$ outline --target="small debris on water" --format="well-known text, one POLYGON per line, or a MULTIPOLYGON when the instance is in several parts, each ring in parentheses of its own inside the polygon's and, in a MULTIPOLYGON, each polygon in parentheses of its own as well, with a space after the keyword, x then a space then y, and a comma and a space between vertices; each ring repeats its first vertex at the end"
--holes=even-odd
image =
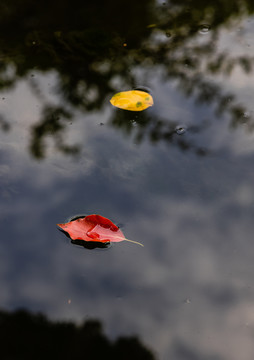
POLYGON ((203 35, 208 34, 211 28, 212 27, 208 24, 203 24, 199 26, 199 33, 203 35))
POLYGON ((132 126, 134 126, 134 127, 138 125, 136 121, 134 120, 129 121, 131 122, 132 126))
POLYGON ((183 135, 186 131, 187 130, 185 126, 181 125, 179 125, 175 128, 175 132, 179 135, 183 135))

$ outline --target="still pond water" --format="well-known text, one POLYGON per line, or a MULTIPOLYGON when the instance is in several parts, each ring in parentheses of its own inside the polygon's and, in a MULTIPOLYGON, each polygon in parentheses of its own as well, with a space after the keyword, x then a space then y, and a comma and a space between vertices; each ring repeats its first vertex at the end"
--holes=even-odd
POLYGON ((10 313, 22 308, 33 314, 40 312, 53 322, 69 321, 79 325, 90 319, 99 320, 107 337, 113 341, 120 337, 135 337, 159 360, 211 359, 226 360, 252 360, 254 356, 253 336, 254 332, 254 167, 254 73, 254 8, 250 1, 235 2, 227 1, 143 1, 125 1, 120 9, 117 1, 81 2, 65 1, 56 9, 52 4, 39 5, 8 3, 3 6, 1 18, 0 89, 0 230, 0 305, 1 311, 10 313), (55 226, 75 216, 94 213, 101 214, 119 225, 127 238, 143 243, 144 247, 126 242, 115 244, 107 249, 89 250, 73 244, 55 226), (154 106, 140 112, 125 111, 113 107, 108 100, 117 92, 137 88, 148 89, 153 96, 154 106))

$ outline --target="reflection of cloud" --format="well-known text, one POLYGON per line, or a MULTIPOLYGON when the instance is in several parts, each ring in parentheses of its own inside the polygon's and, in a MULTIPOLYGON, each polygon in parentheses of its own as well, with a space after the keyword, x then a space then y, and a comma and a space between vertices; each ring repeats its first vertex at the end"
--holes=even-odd
MULTIPOLYGON (((1 189, 8 191, 8 197, 2 196, 0 205, 1 223, 0 265, 1 283, 0 305, 7 308, 21 306, 44 311, 55 319, 70 318, 81 322, 86 317, 95 316, 105 321, 106 331, 112 336, 137 333, 166 359, 175 354, 183 359, 186 353, 194 359, 215 357, 234 360, 253 360, 253 294, 253 183, 252 160, 253 146, 252 135, 241 130, 229 131, 227 118, 215 119, 206 105, 198 109, 190 98, 187 102, 174 85, 153 80, 153 96, 159 99, 153 110, 159 118, 174 118, 191 126, 209 119, 209 126, 201 133, 185 133, 183 138, 194 139, 197 144, 213 149, 213 155, 201 159, 189 153, 181 153, 176 147, 159 143, 153 146, 147 141, 135 146, 132 138, 109 126, 106 120, 112 117, 113 111, 109 104, 103 111, 85 115, 74 110, 72 123, 66 127, 67 142, 83 144, 82 152, 78 158, 72 159, 57 154, 51 144, 47 149, 47 157, 43 163, 32 161, 27 152, 31 126, 38 121, 38 99, 32 97, 25 82, 18 85, 14 92, 6 95, 5 110, 13 121, 12 130, 1 139, 1 158, 0 175, 1 189), (98 212, 125 226, 123 230, 127 237, 145 244, 144 248, 126 243, 117 244, 107 251, 89 251, 73 246, 57 230, 55 224, 73 215, 88 212, 98 212)), ((238 77, 233 77, 231 82, 235 92, 242 91, 237 85, 238 77)), ((56 80, 51 76, 51 84, 56 80)))
MULTIPOLYGON (((19 182, 18 201, 14 207, 5 203, 7 213, 15 218, 10 233, 11 243, 3 245, 3 256, 8 256, 13 268, 5 271, 2 286, 7 298, 1 298, 2 306, 21 305, 44 310, 54 318, 74 318, 80 322, 87 316, 97 316, 104 320, 107 332, 114 336, 124 333, 139 333, 154 348, 162 352, 174 353, 174 342, 180 340, 193 350, 198 349, 201 354, 221 354, 223 358, 238 359, 244 346, 247 360, 252 358, 250 327, 244 325, 248 316, 252 291, 246 287, 252 283, 252 269, 248 264, 252 264, 251 239, 252 220, 251 211, 238 218, 234 210, 248 209, 251 184, 248 177, 241 184, 241 177, 227 159, 223 161, 208 160, 204 163, 193 158, 189 164, 179 152, 171 153, 162 147, 152 148, 146 145, 137 147, 125 141, 119 141, 117 133, 106 128, 93 149, 89 171, 82 171, 81 161, 62 163, 57 160, 57 167, 52 166, 52 159, 42 165, 17 157, 17 152, 9 152, 10 167, 14 170, 9 174, 11 183, 19 182), (127 236, 145 244, 144 249, 131 244, 119 244, 106 251, 86 251, 71 245, 56 229, 54 224, 75 211, 80 212, 88 206, 96 208, 99 203, 105 214, 111 214, 119 221, 125 223, 124 230, 127 236), (115 153, 112 143, 120 149, 125 158, 115 153), (117 206, 120 195, 122 203, 129 206, 117 206), (23 162, 23 167, 14 168, 14 164, 23 162), (66 175, 60 170, 61 166, 65 167, 66 175), (189 174, 187 179, 179 175, 189 174), (121 188, 115 185, 121 180, 121 188), (102 198, 99 202, 97 190, 102 198), (105 143, 109 144, 105 151, 105 143), (28 182, 29 189, 24 185, 28 182)), ((95 139, 90 129, 90 136, 87 140, 87 150, 95 139)))

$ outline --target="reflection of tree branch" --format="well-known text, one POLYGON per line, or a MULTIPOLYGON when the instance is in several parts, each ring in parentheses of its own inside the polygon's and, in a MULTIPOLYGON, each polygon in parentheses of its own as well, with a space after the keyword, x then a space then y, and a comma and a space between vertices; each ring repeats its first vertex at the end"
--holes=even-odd
POLYGON ((79 150, 79 146, 71 146, 64 144, 62 137, 63 136, 62 132, 65 127, 63 120, 68 120, 71 118, 71 114, 63 108, 59 107, 51 107, 47 106, 49 107, 44 108, 43 114, 43 118, 41 123, 36 125, 32 128, 32 138, 30 146, 30 150, 35 157, 39 159, 45 157, 45 139, 48 135, 54 137, 55 141, 56 148, 66 154, 77 154, 79 150))
POLYGON ((2 131, 6 132, 10 130, 10 125, 7 121, 3 116, 4 115, 0 114, 0 127, 2 131))
POLYGON ((194 152, 198 155, 206 155, 210 152, 203 147, 198 146, 189 139, 185 137, 185 131, 191 134, 199 133, 207 128, 208 124, 204 122, 198 126, 191 126, 187 128, 181 128, 176 120, 166 120, 156 117, 156 115, 150 116, 145 112, 140 113, 118 110, 116 110, 115 115, 112 120, 112 125, 124 130, 126 134, 134 136, 134 142, 139 143, 147 139, 155 144, 162 141, 178 147, 183 151, 190 150, 194 152))

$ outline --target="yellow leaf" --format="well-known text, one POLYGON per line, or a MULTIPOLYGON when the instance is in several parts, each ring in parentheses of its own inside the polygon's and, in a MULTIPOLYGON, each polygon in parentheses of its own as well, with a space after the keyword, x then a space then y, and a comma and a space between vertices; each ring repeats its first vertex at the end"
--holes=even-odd
POLYGON ((126 110, 133 111, 141 111, 153 105, 153 100, 152 96, 148 93, 144 91, 136 90, 129 90, 131 91, 120 92, 115 94, 110 100, 111 104, 116 107, 126 110))

